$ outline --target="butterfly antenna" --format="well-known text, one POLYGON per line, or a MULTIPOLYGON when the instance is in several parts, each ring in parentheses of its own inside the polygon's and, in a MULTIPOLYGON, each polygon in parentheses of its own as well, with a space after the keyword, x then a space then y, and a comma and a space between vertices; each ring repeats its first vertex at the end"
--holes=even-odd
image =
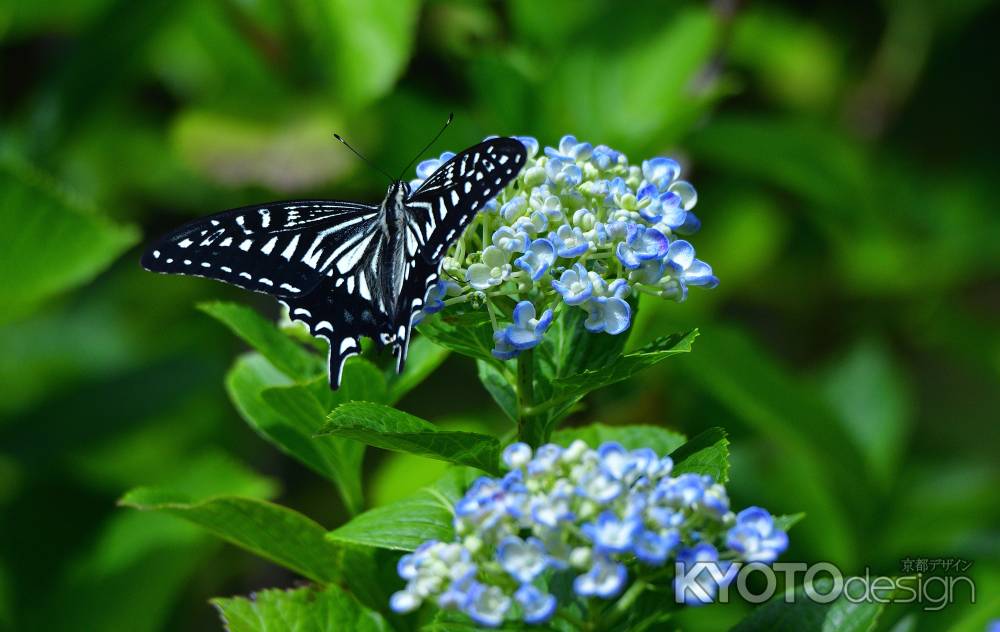
POLYGON ((386 177, 391 183, 393 180, 391 176, 390 176, 383 170, 370 161, 354 148, 342 137, 338 134, 334 133, 335 139, 343 143, 346 147, 366 164, 386 177))
POLYGON ((403 174, 429 149, 433 146, 452 122, 454 114, 450 113, 448 118, 438 133, 434 137, 402 170, 398 179, 402 179, 403 174))

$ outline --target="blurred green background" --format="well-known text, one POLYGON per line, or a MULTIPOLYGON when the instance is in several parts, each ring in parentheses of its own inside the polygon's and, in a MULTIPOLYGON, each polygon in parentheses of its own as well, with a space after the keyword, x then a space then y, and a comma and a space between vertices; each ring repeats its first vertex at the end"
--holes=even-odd
MULTIPOLYGON (((701 195, 697 210, 705 227, 692 241, 723 282, 712 293, 694 290, 687 304, 643 303, 633 342, 698 325, 702 332, 692 353, 590 398, 573 422, 660 423, 690 434, 718 424, 732 435, 734 505, 759 503, 778 513, 806 512, 785 559, 833 561, 849 572, 900 573, 903 558, 958 558, 971 561, 980 603, 970 608, 967 595, 935 615, 895 606, 884 613, 879 630, 979 629, 1000 611, 1000 213, 995 202, 1000 8, 987 0, 840 2, 602 2, 587 0, 472 2, 433 0, 80 0, 48 3, 5 0, 0 9, 0 630, 214 630, 220 627, 207 598, 293 584, 296 578, 169 517, 118 509, 114 501, 131 486, 162 483, 266 493, 332 527, 345 515, 329 485, 255 436, 228 401, 222 380, 242 345, 194 306, 218 297, 243 302, 275 317, 274 302, 208 281, 150 275, 137 265, 142 242, 193 217, 255 201, 315 196, 380 200, 385 182, 331 140, 337 130, 388 171, 398 170, 454 110, 457 119, 434 151, 467 147, 488 134, 528 134, 552 145, 566 132, 625 151, 633 161, 664 154, 679 158, 701 195)), ((465 358, 453 357, 400 406, 438 423, 503 429, 465 358)), ((436 462, 370 451, 366 461, 369 503, 399 498, 438 474, 436 462)), ((694 629, 723 629, 749 611, 745 603, 690 611, 682 622, 694 629)))

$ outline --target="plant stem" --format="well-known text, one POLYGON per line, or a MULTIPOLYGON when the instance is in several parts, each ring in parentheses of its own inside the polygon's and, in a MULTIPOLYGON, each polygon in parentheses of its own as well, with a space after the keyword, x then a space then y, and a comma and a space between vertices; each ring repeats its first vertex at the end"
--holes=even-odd
POLYGON ((530 427, 531 414, 534 397, 534 358, 532 348, 520 353, 517 357, 517 382, 516 386, 518 399, 518 439, 524 441, 537 448, 537 437, 526 436, 529 431, 534 432, 530 427))

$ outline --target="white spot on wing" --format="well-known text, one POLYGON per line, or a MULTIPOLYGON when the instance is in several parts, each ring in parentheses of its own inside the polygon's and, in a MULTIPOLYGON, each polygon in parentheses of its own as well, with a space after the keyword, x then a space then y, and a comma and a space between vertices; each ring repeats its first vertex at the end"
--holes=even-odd
POLYGON ((274 248, 277 242, 277 236, 273 236, 262 248, 261 251, 266 255, 270 255, 274 248))

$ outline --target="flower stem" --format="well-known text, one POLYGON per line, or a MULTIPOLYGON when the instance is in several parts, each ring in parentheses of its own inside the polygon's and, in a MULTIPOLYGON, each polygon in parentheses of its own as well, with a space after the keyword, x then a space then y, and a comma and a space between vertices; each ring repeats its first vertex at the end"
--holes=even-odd
POLYGON ((516 387, 518 399, 518 438, 534 447, 538 446, 537 428, 534 428, 532 410, 534 398, 534 357, 532 348, 520 353, 517 357, 517 380, 516 387))

